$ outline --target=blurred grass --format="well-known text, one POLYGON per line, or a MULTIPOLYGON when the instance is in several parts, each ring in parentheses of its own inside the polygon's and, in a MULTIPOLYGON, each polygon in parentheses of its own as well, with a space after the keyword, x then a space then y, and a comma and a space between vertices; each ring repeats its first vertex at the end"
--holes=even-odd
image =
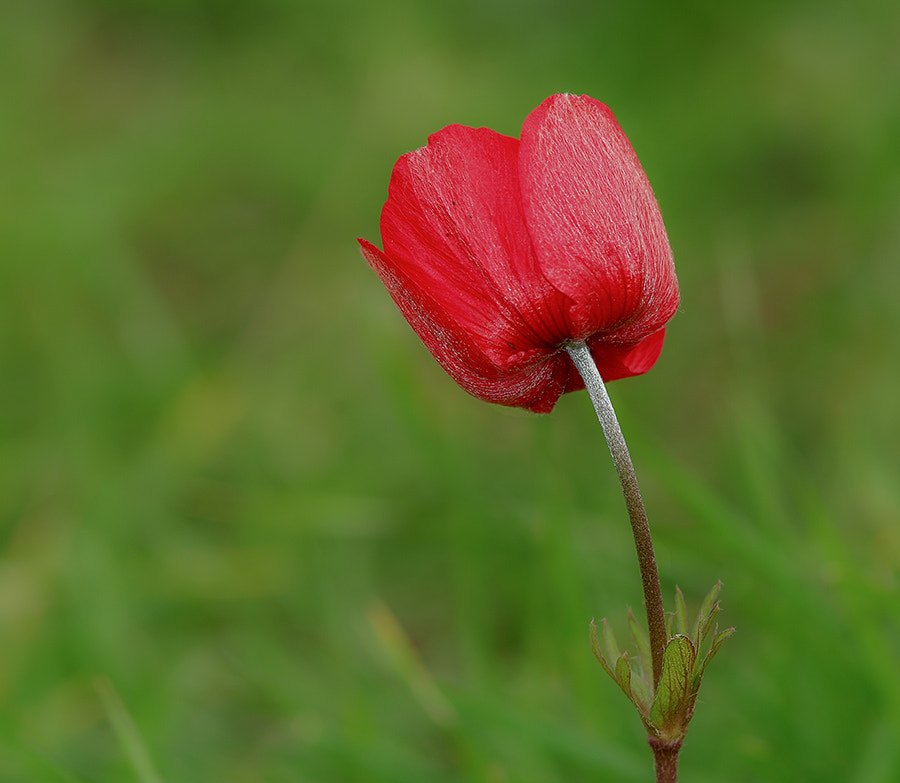
POLYGON ((678 582, 694 604, 717 578, 724 580, 724 620, 739 629, 709 672, 682 763, 685 781, 890 781, 900 779, 900 599, 900 407, 900 286, 899 9, 890 2, 608 3, 484 0, 473 2, 39 0, 0 7, 0 781, 120 781, 155 774, 165 781, 646 781, 650 763, 637 718, 589 655, 587 621, 641 604, 632 547, 605 448, 586 399, 573 394, 543 419, 471 401, 432 363, 358 255, 355 236, 375 238, 391 165, 438 127, 456 121, 516 134, 525 114, 552 91, 587 92, 611 105, 642 158, 666 215, 684 296, 662 359, 652 373, 611 388, 642 479, 667 595, 678 582))

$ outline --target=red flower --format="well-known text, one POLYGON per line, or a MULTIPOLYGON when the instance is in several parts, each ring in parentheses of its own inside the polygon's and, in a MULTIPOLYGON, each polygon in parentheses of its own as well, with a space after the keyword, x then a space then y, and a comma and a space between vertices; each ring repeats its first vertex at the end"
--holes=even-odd
POLYGON ((670 247, 655 197, 631 145, 608 108, 589 96, 552 95, 526 118, 520 141, 489 130, 452 125, 430 136, 427 146, 402 156, 394 168, 381 222, 384 251, 361 239, 363 255, 377 273, 407 320, 443 368, 471 395, 492 402, 549 413, 561 394, 584 387, 564 345, 585 340, 605 381, 641 374, 651 368, 661 352, 665 325, 678 307, 678 289, 670 247))

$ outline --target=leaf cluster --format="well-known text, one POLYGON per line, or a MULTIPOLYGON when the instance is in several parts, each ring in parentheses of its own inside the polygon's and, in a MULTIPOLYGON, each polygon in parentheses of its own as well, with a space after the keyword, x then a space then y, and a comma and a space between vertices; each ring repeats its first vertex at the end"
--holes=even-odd
POLYGON ((649 638, 641 625, 629 609, 629 627, 637 652, 635 658, 620 649, 611 626, 606 619, 602 619, 602 642, 596 624, 592 621, 590 631, 592 651, 606 672, 619 686, 636 708, 649 735, 669 743, 680 743, 683 739, 694 710, 703 674, 708 664, 735 629, 730 628, 720 631, 715 619, 720 609, 718 598, 722 582, 718 582, 705 597, 693 622, 689 625, 686 604, 681 590, 676 588, 675 611, 667 617, 667 640, 658 684, 654 684, 649 638))

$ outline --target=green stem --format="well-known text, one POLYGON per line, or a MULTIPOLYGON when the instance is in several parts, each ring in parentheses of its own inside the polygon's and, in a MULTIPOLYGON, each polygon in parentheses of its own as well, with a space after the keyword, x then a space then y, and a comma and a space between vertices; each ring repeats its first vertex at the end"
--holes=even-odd
POLYGON ((642 580, 651 651, 654 689, 658 686, 662 668, 663 655, 667 641, 664 607, 651 535, 635 471, 620 427, 603 381, 588 348, 583 341, 566 344, 566 349, 582 377, 607 441, 623 492, 635 542, 642 580))

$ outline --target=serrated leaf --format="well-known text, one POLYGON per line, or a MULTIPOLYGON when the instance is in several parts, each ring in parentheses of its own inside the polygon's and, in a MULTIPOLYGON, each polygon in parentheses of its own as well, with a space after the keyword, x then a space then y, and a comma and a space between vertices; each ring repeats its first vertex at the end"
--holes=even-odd
POLYGON ((677 634, 688 636, 688 621, 687 610, 683 594, 679 587, 676 586, 675 605, 675 634, 670 633, 670 637, 677 634))
POLYGON ((621 654, 613 629, 605 617, 602 621, 603 625, 603 634, 604 642, 609 661, 616 661, 620 658, 621 654))
POLYGON ((594 654, 598 659, 602 659, 602 652, 600 647, 596 624, 594 620, 592 619, 589 625, 589 633, 591 648, 594 654))
POLYGON ((616 661, 615 678, 617 682, 627 697, 631 700, 632 696, 631 682, 632 678, 627 653, 623 653, 616 661))
POLYGON ((631 693, 631 699, 641 716, 644 717, 648 716, 654 697, 651 685, 642 676, 632 676, 630 683, 631 693))
POLYGON ((691 687, 692 680, 691 676, 695 657, 695 649, 691 639, 682 635, 676 635, 668 643, 665 649, 661 674, 655 697, 649 715, 651 722, 660 729, 663 734, 677 735, 685 728, 690 701, 693 691, 691 687))
POLYGON ((716 634, 712 644, 706 656, 709 661, 718 651, 727 639, 734 634, 736 629, 733 627, 726 629, 722 632, 718 632, 718 626, 716 626, 716 634))
POLYGON ((737 628, 731 627, 717 634, 715 638, 710 652, 713 653, 717 652, 726 639, 733 635, 736 631, 737 628))
POLYGON ((642 674, 646 675, 652 673, 652 660, 650 644, 647 636, 640 624, 629 609, 628 615, 630 628, 636 646, 642 674))
POLYGON ((590 624, 590 640, 592 652, 607 674, 615 681, 617 681, 616 675, 611 666, 604 656, 602 652, 595 622, 592 620, 590 624))
POLYGON ((700 613, 705 615, 709 613, 712 607, 718 600, 722 587, 722 582, 718 580, 706 596, 701 604, 700 613))
POLYGON ((736 628, 730 628, 718 633, 718 627, 716 627, 716 634, 713 642, 706 654, 702 659, 698 658, 695 662, 694 669, 692 673, 692 681, 695 692, 699 687, 702 676, 707 666, 712 659, 727 639, 735 632, 736 628))
POLYGON ((713 626, 714 621, 720 611, 720 605, 717 601, 713 606, 709 614, 701 628, 699 640, 701 644, 706 638, 713 626))
POLYGON ((722 585, 721 580, 713 586, 702 602, 692 630, 691 637, 694 641, 695 645, 699 647, 704 637, 708 631, 709 625, 715 612, 719 612, 716 604, 722 585))

